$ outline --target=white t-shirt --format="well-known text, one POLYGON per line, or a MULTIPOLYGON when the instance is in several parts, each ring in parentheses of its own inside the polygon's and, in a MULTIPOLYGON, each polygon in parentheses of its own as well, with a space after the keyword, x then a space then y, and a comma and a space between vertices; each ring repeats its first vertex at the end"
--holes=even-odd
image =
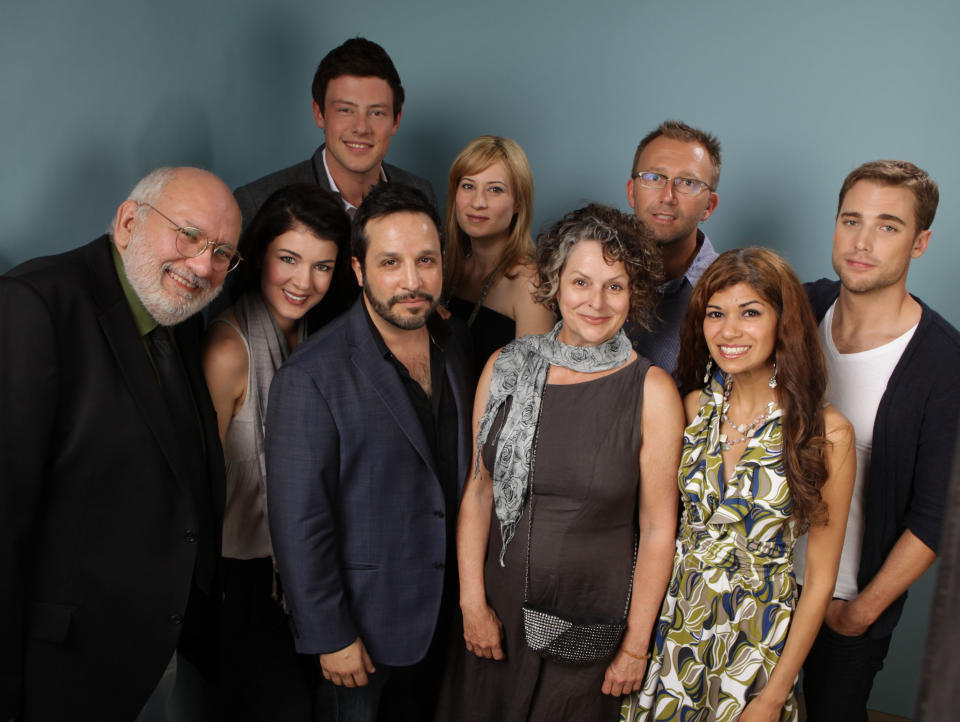
MULTIPOLYGON (((874 423, 877 409, 891 375, 916 329, 916 325, 894 340, 872 349, 855 353, 841 354, 833 343, 832 326, 836 302, 827 311, 819 326, 819 333, 824 349, 829 375, 826 397, 851 423, 855 434, 857 470, 834 596, 848 601, 858 595, 857 579, 860 560, 864 520, 865 489, 871 456, 874 423)), ((794 553, 794 568, 798 583, 802 585, 805 569, 807 538, 805 534, 797 542, 794 553)))

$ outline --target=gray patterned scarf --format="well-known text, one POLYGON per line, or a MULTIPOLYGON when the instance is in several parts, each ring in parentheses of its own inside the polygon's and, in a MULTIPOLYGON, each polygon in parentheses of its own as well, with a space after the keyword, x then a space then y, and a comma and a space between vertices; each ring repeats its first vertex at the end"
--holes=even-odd
POLYGON ((485 410, 478 427, 476 471, 482 463, 480 453, 500 408, 512 398, 503 426, 496 440, 496 455, 492 475, 495 512, 500 522, 502 544, 499 560, 503 567, 506 547, 513 538, 527 494, 533 445, 539 418, 542 395, 550 364, 588 373, 614 369, 627 361, 633 348, 622 329, 610 339, 596 346, 571 346, 556 340, 564 322, 560 322, 547 334, 522 336, 505 346, 494 364, 485 410))

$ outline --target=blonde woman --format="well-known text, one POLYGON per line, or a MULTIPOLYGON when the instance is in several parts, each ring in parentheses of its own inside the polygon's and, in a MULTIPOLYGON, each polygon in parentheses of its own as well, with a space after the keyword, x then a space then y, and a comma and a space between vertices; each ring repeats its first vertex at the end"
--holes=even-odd
POLYGON ((526 155, 516 142, 499 136, 485 135, 470 142, 453 161, 448 178, 445 230, 447 241, 444 258, 444 296, 448 310, 468 323, 473 337, 477 372, 482 368, 492 353, 516 337, 549 331, 555 323, 554 313, 533 299, 534 247, 530 234, 533 205, 533 177, 526 155))

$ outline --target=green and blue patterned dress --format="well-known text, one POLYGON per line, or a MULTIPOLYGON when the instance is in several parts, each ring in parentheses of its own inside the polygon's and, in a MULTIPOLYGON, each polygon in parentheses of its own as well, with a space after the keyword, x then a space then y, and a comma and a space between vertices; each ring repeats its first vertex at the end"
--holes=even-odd
MULTIPOLYGON (((721 454, 720 415, 723 399, 723 374, 718 373, 700 397, 701 411, 686 428, 679 477, 683 514, 671 580, 656 628, 654 649, 642 690, 623 699, 621 722, 680 720, 685 722, 732 721, 765 685, 783 649, 795 604, 796 590, 791 554, 797 537, 791 520, 792 500, 783 469, 781 411, 779 407, 749 441, 733 473, 725 473, 721 454)), ((780 720, 797 720, 797 701, 792 691, 780 720)))

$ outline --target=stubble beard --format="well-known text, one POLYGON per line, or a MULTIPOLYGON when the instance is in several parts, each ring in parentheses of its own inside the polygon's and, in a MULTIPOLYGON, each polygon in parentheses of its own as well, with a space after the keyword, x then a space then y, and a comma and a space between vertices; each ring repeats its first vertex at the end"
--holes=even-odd
POLYGON ((888 272, 866 277, 857 277, 846 269, 841 261, 833 264, 834 270, 840 280, 842 286, 847 292, 858 295, 868 294, 874 292, 880 291, 895 285, 905 277, 908 266, 900 272, 888 272))

